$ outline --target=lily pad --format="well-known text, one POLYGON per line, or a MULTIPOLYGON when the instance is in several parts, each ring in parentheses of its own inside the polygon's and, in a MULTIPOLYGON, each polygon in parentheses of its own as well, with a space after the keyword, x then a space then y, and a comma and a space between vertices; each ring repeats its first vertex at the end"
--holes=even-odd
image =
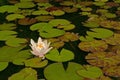
POLYGON ((45 38, 51 38, 60 36, 65 34, 65 31, 64 30, 56 29, 52 28, 54 29, 47 29, 42 31, 38 31, 40 32, 40 36, 44 37, 45 38))
POLYGON ((61 10, 54 10, 56 11, 52 11, 51 10, 50 15, 58 16, 61 16, 65 14, 65 12, 61 10))
POLYGON ((0 25, 0 30, 12 30, 16 28, 16 24, 12 23, 4 23, 0 25))
POLYGON ((25 66, 30 67, 37 68, 41 68, 47 65, 48 64, 48 60, 46 60, 42 61, 42 59, 37 57, 36 58, 32 58, 27 60, 23 63, 25 63, 25 66))
POLYGON ((8 64, 8 62, 0 62, 0 71, 1 71, 7 68, 8 64))
POLYGON ((69 6, 73 6, 75 3, 71 1, 64 1, 60 3, 60 5, 69 6))
POLYGON ((6 18, 8 21, 13 21, 17 19, 21 19, 25 18, 25 16, 20 14, 9 14, 11 15, 7 15, 6 18))
POLYGON ((79 40, 80 38, 80 41, 93 41, 96 40, 92 37, 88 36, 83 37, 85 36, 80 36, 79 40))
POLYGON ((24 44, 28 41, 26 39, 22 38, 11 38, 7 40, 6 43, 8 46, 17 47, 24 45, 26 45, 24 44))
POLYGON ((23 69, 19 72, 14 74, 7 79, 9 80, 39 80, 37 78, 37 74, 36 70, 35 70, 31 68, 25 68, 23 69))
POLYGON ((17 11, 18 9, 18 7, 17 6, 9 5, 3 5, 5 6, 1 6, 0 9, 0 13, 6 13, 4 12, 12 13, 17 11))
POLYGON ((9 31, 5 30, 6 31, 0 31, 0 41, 4 41, 9 39, 12 38, 16 37, 17 32, 13 31, 9 31))
POLYGON ((64 62, 74 59, 74 53, 71 51, 63 48, 59 54, 59 51, 56 49, 54 49, 49 52, 49 54, 46 54, 46 58, 50 60, 60 62, 64 62))
POLYGON ((69 62, 68 65, 67 69, 65 70, 62 63, 54 63, 48 66, 44 69, 44 74, 46 79, 49 80, 83 80, 83 77, 79 76, 76 72, 76 70, 84 68, 81 66, 82 65, 73 62, 69 62))
POLYGON ((74 7, 70 8, 72 7, 63 7, 63 9, 62 10, 68 13, 71 13, 79 11, 78 10, 78 9, 74 7))
POLYGON ((34 18, 38 20, 36 21, 49 21, 55 18, 53 17, 55 16, 51 16, 47 15, 45 16, 46 15, 42 16, 38 16, 34 18))
POLYGON ((71 24, 67 25, 61 25, 56 27, 59 28, 63 28, 65 30, 71 30, 75 28, 75 25, 71 24))
POLYGON ((20 65, 18 64, 23 65, 25 65, 23 63, 24 59, 25 61, 26 59, 31 57, 31 55, 29 51, 30 50, 25 50, 19 51, 25 47, 25 46, 16 47, 12 47, 4 46, 5 47, 1 47, 0 50, 1 51, 0 58, 0 62, 13 62, 13 63, 17 61, 20 62, 15 64, 20 65), (14 57, 13 58, 13 56, 14 56, 14 57), (18 61, 19 60, 21 61, 18 61))
POLYGON ((32 15, 48 15, 50 13, 48 11, 44 10, 36 10, 38 11, 34 11, 33 10, 32 15))
POLYGON ((93 28, 95 29, 90 29, 91 31, 87 31, 87 35, 91 37, 104 39, 105 38, 111 37, 113 35, 113 31, 109 30, 110 29, 98 28, 93 28), (91 32, 92 30, 94 32, 91 32))
POLYGON ((54 26, 65 25, 67 25, 71 23, 71 22, 65 19, 54 19, 48 22, 54 26))
POLYGON ((20 8, 31 8, 35 7, 35 4, 32 2, 28 2, 30 1, 27 2, 23 2, 17 3, 14 5, 20 8))
POLYGON ((108 47, 107 43, 102 40, 96 40, 92 41, 88 41, 90 42, 86 41, 79 43, 78 47, 82 50, 87 52, 91 51, 89 52, 96 52, 105 51, 108 47))
POLYGON ((85 67, 85 69, 81 69, 77 71, 78 74, 83 77, 93 79, 101 77, 103 75, 102 70, 98 67, 96 67, 88 65, 83 67, 85 67))

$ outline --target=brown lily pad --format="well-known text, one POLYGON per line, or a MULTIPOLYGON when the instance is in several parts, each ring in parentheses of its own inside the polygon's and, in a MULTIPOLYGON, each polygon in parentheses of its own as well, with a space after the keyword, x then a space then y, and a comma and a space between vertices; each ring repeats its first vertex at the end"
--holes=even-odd
POLYGON ((18 24, 23 25, 29 25, 33 24, 37 22, 37 19, 33 18, 29 19, 31 18, 26 18, 18 20, 18 24))
POLYGON ((111 45, 119 45, 120 43, 120 34, 116 33, 113 35, 113 36, 105 39, 105 42, 111 45))
POLYGON ((120 63, 120 60, 118 56, 115 56, 117 55, 111 52, 96 52, 94 53, 89 53, 86 57, 87 62, 92 65, 100 67, 106 67, 116 65, 120 63))
POLYGON ((120 77, 120 66, 109 66, 111 67, 107 67, 103 68, 103 71, 105 74, 106 75, 114 77, 120 77))
POLYGON ((102 40, 95 40, 93 41, 87 42, 83 42, 79 43, 78 47, 82 50, 88 52, 96 52, 105 51, 108 47, 107 43, 106 43, 102 40))

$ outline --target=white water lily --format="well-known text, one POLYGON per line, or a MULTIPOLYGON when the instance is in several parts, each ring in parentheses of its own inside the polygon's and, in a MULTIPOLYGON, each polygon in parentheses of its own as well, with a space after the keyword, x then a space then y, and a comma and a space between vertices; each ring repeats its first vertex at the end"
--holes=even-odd
POLYGON ((37 43, 33 41, 35 40, 31 39, 30 43, 31 42, 30 48, 31 46, 32 50, 31 53, 36 56, 41 57, 43 60, 45 58, 45 54, 49 52, 52 48, 51 46, 50 48, 50 41, 48 44, 47 40, 42 41, 41 36, 40 38, 39 36, 38 41, 37 43))

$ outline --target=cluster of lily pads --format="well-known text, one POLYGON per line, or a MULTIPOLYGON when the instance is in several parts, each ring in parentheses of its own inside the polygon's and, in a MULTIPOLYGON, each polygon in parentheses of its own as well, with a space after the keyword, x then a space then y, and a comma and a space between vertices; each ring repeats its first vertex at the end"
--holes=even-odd
MULTIPOLYGON (((120 15, 120 0, 115 0, 111 1, 107 0, 96 0, 92 1, 86 0, 87 1, 77 0, 53 0, 55 1, 49 0, 8 0, 8 4, 0 6, 0 13, 4 18, 0 25, 0 43, 2 43, 0 50, 0 71, 4 71, 9 65, 9 63, 20 66, 24 66, 24 68, 18 72, 13 74, 9 76, 8 80, 36 80, 44 78, 46 80, 112 80, 111 76, 112 77, 120 78, 120 21, 119 23, 120 15), (31 38, 36 40, 39 36, 51 43, 53 49, 46 54, 44 60, 31 54, 29 45, 31 38), (83 54, 87 52, 85 59, 88 63, 84 64, 83 65, 79 63, 74 61, 77 56, 74 51, 70 50, 65 47, 68 43, 72 44, 74 42, 79 44, 73 45, 71 46, 73 47, 77 45, 79 50, 85 52, 83 54), (63 18, 64 15, 74 14, 72 13, 76 13, 82 17, 87 17, 87 20, 83 21, 80 26, 76 26, 72 21, 63 18), (79 27, 87 28, 84 35, 81 35, 78 31, 77 34, 74 30, 79 27), (39 76, 37 69, 43 69, 43 71, 44 77, 39 76), (64 63, 67 63, 66 69, 64 63)), ((77 52, 76 52, 78 54, 82 54, 77 52)))

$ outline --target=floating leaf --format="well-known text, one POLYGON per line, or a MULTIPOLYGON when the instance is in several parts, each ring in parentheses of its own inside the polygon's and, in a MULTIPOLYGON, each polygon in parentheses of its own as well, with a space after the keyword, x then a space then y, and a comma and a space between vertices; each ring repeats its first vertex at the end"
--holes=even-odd
POLYGON ((8 64, 8 62, 0 62, 0 71, 1 71, 7 68, 8 64))
POLYGON ((23 25, 29 25, 33 24, 37 22, 37 19, 33 18, 24 18, 19 20, 18 19, 18 24, 23 25))
POLYGON ((55 18, 52 16, 47 15, 45 16, 38 16, 34 18, 38 20, 36 21, 49 21, 55 18))
POLYGON ((6 13, 4 12, 12 13, 17 11, 18 9, 18 7, 17 6, 9 5, 3 5, 5 6, 1 6, 0 9, 0 13, 6 13))
POLYGON ((16 37, 17 32, 13 31, 9 31, 5 30, 6 31, 0 31, 0 39, 1 41, 8 40, 8 39, 16 37))
POLYGON ((44 10, 36 10, 38 11, 34 11, 33 10, 32 15, 48 15, 50 13, 48 11, 44 10))
POLYGON ((45 38, 51 38, 60 36, 65 34, 65 31, 64 30, 56 29, 53 28, 51 29, 46 28, 48 29, 41 31, 40 29, 39 33, 40 31, 40 36, 44 37, 45 38))
POLYGON ((56 27, 59 28, 63 28, 65 30, 71 30, 75 28, 75 25, 71 24, 67 25, 61 25, 56 27))
POLYGON ((76 70, 84 68, 81 66, 82 65, 73 62, 69 62, 68 65, 67 69, 65 70, 62 64, 63 63, 54 63, 48 66, 44 69, 44 74, 46 79, 49 80, 62 80, 60 79, 65 80, 83 80, 83 77, 77 75, 76 70))
POLYGON ((65 12, 61 10, 54 10, 56 11, 52 11, 51 10, 50 15, 58 16, 61 16, 65 14, 65 12))
POLYGON ((27 2, 23 2, 17 3, 14 5, 20 8, 31 8, 35 7, 35 4, 32 2, 28 2, 30 1, 27 2))
POLYGON ((24 62, 25 64, 25 66, 36 68, 41 68, 47 65, 48 61, 49 60, 43 60, 43 62, 41 58, 32 58, 30 59, 29 59, 24 62))
POLYGON ((30 25, 30 29, 33 31, 36 30, 41 30, 42 31, 48 29, 52 29, 53 27, 51 24, 43 22, 39 23, 37 23, 32 25, 31 27, 30 25))
POLYGON ((103 42, 105 41, 99 40, 93 40, 95 41, 83 42, 79 43, 78 47, 82 50, 87 52, 91 51, 89 52, 96 52, 105 51, 108 47, 107 43, 103 42))
POLYGON ((115 18, 116 16, 116 14, 110 13, 106 13, 102 15, 108 18, 115 18))
POLYGON ((87 35, 91 37, 98 38, 103 38, 101 39, 106 38, 107 38, 113 35, 113 31, 107 29, 101 28, 93 28, 95 29, 90 29, 91 31, 87 31, 87 35), (91 32, 92 30, 94 32, 91 32))
POLYGON ((72 7, 63 7, 63 9, 62 10, 68 13, 71 13, 79 11, 78 10, 78 9, 74 7, 70 8, 72 7))
POLYGON ((95 27, 99 27, 99 23, 95 21, 89 21, 82 24, 86 27, 94 28, 95 27))
POLYGON ((23 69, 19 72, 14 74, 7 79, 9 80, 39 80, 37 78, 37 74, 36 70, 35 70, 31 68, 25 68, 23 69))
POLYGON ((64 1, 60 3, 60 5, 69 6, 75 5, 74 4, 74 2, 70 1, 64 1))
MULTIPOLYGON (((37 3, 38 6, 48 8, 48 7, 52 7, 52 5, 51 4, 47 2, 48 3, 44 2, 39 2, 41 3, 37 3)), ((44 0, 44 1, 45 1, 46 0, 44 0)))
POLYGON ((71 23, 71 22, 65 19, 54 19, 48 22, 54 26, 63 25, 67 25, 71 23))
POLYGON ((25 16, 20 14, 9 14, 11 15, 7 15, 6 18, 8 21, 12 21, 17 19, 21 19, 25 18, 25 16))
POLYGON ((85 36, 80 36, 79 40, 80 38, 80 41, 93 41, 96 40, 92 37, 88 36, 83 37, 85 36))
POLYGON ((83 77, 88 78, 89 78, 93 79, 98 78, 103 75, 102 70, 100 68, 88 65, 83 67, 85 68, 83 69, 81 69, 77 71, 78 74, 83 77))
POLYGON ((0 30, 12 30, 16 28, 16 24, 12 23, 4 23, 0 25, 0 30))
POLYGON ((29 51, 30 50, 25 50, 19 51, 25 47, 25 46, 16 47, 12 47, 4 46, 5 47, 1 47, 0 50, 1 51, 0 56, 0 62, 13 62, 13 64, 15 60, 16 62, 16 60, 20 63, 15 63, 17 64, 21 63, 20 64, 20 65, 23 64, 23 61, 26 60, 26 59, 31 57, 31 55, 29 51), (13 56, 14 56, 14 57, 13 58, 13 56), (19 60, 21 61, 18 61, 19 60))
POLYGON ((28 41, 26 39, 22 38, 11 38, 7 40, 6 43, 8 46, 17 47, 24 45, 26 45, 24 44, 28 41))
POLYGON ((86 57, 87 62, 92 65, 100 67, 106 67, 109 68, 107 67, 112 66, 116 65, 117 66, 120 62, 119 63, 120 59, 119 56, 111 52, 95 52, 93 53, 89 53, 86 57))
POLYGON ((72 52, 68 50, 63 48, 59 54, 59 51, 56 49, 54 49, 49 52, 49 54, 46 54, 46 58, 53 61, 62 62, 68 61, 74 59, 74 55, 73 52, 72 52))
POLYGON ((32 1, 34 0, 20 0, 20 2, 27 2, 32 1))
POLYGON ((53 28, 53 26, 51 24, 42 22, 43 23, 37 23, 31 26, 30 29, 34 31, 34 30, 38 30, 40 34, 40 36, 44 37, 45 38, 50 38, 60 36, 64 34, 66 32, 63 30, 53 28), (53 35, 53 33, 54 33, 54 34, 53 35))

